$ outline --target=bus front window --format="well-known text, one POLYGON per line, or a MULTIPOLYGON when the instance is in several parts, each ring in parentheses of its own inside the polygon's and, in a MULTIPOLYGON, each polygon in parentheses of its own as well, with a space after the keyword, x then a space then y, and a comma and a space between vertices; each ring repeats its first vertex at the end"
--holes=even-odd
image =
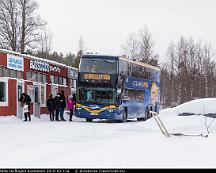
POLYGON ((116 74, 117 72, 117 60, 111 59, 100 59, 94 58, 96 59, 90 58, 91 59, 86 58, 82 58, 84 59, 81 59, 80 66, 80 72, 87 73, 101 73, 116 74))
POLYGON ((80 101, 83 102, 99 103, 106 104, 113 104, 115 103, 114 90, 110 89, 111 90, 107 89, 80 89, 80 101))

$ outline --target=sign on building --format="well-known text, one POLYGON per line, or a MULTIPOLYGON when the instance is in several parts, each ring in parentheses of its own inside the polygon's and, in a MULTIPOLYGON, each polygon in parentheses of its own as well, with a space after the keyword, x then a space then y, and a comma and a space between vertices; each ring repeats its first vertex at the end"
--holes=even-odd
POLYGON ((20 57, 12 55, 7 54, 7 68, 10 69, 11 69, 19 71, 24 71, 24 62, 23 57, 20 57))

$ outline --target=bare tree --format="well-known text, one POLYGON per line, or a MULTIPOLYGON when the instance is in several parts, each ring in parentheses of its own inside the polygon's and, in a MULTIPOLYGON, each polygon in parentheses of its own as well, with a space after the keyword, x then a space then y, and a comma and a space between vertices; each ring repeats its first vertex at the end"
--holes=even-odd
POLYGON ((139 52, 139 43, 136 33, 133 33, 129 34, 129 35, 125 44, 125 45, 122 46, 123 51, 123 55, 124 54, 128 57, 133 60, 136 60, 138 56, 139 52))
POLYGON ((36 13, 36 11, 38 8, 38 3, 34 0, 17 0, 18 2, 18 7, 21 13, 20 20, 21 18, 21 23, 20 32, 21 36, 20 41, 20 50, 22 53, 25 52, 27 47, 31 48, 29 49, 34 49, 34 43, 39 41, 40 39, 40 33, 39 29, 45 25, 46 24, 42 22, 40 18, 36 13))
POLYGON ((37 14, 38 4, 35 0, 0 0, 0 35, 1 47, 13 50, 14 51, 19 51, 23 53, 24 52, 30 50, 34 50, 36 47, 41 38, 40 33, 41 28, 45 25, 45 21, 44 23, 37 14))
POLYGON ((167 56, 168 54, 168 65, 163 65, 169 67, 169 70, 163 68, 161 77, 161 81, 168 81, 166 82, 161 82, 162 87, 165 93, 161 93, 167 99, 163 99, 165 105, 171 106, 176 103, 179 104, 184 102, 189 101, 197 97, 216 97, 215 83, 216 85, 216 66, 214 61, 215 55, 211 44, 195 43, 192 38, 188 39, 181 37, 177 43, 173 43, 169 45, 167 56), (167 94, 166 90, 164 90, 169 88, 171 94, 167 94))
POLYGON ((2 48, 8 48, 14 51, 17 51, 18 49, 18 43, 19 35, 18 30, 19 22, 18 17, 19 19, 19 14, 18 12, 17 5, 16 1, 12 0, 0 0, 0 43, 2 48))
POLYGON ((148 63, 152 65, 158 65, 158 55, 154 53, 154 46, 152 36, 150 32, 146 26, 145 25, 144 29, 140 29, 138 33, 139 34, 134 33, 130 34, 125 44, 125 45, 122 46, 123 50, 123 54, 127 55, 130 59, 137 61, 148 63))

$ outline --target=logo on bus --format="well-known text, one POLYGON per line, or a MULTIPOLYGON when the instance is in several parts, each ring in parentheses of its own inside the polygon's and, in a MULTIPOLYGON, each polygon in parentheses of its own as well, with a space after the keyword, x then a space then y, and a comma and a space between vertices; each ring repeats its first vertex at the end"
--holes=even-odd
POLYGON ((87 80, 110 80, 110 75, 106 74, 83 74, 83 78, 87 80))

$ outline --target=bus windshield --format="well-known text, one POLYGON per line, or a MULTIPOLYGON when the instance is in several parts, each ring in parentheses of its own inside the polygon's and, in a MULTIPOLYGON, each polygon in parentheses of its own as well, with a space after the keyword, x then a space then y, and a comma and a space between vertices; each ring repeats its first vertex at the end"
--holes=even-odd
POLYGON ((115 90, 113 89, 90 89, 83 88, 79 90, 79 98, 80 102, 86 102, 95 103, 110 104, 114 104, 115 102, 115 90))
POLYGON ((108 59, 100 58, 102 59, 96 58, 82 58, 81 62, 80 63, 80 72, 87 73, 102 73, 113 74, 117 74, 117 60, 113 59, 108 59))

